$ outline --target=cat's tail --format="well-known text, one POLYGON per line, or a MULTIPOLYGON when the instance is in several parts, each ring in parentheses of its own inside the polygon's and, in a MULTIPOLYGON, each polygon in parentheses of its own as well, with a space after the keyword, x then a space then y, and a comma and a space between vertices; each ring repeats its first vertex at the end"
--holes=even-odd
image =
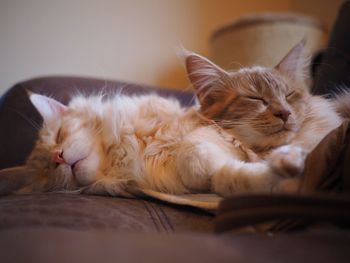
POLYGON ((12 194, 17 193, 17 194, 33 192, 31 186, 36 182, 38 177, 36 172, 30 168, 25 166, 17 166, 15 167, 7 168, 0 170, 0 196, 12 194))
POLYGON ((344 118, 350 118, 350 89, 346 90, 345 89, 338 93, 337 93, 333 101, 333 104, 337 112, 344 118))

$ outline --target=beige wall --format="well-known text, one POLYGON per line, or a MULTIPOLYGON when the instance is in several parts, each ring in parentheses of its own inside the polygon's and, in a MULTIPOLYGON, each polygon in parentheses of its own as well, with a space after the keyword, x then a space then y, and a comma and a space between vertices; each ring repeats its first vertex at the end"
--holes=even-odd
POLYGON ((214 29, 244 14, 265 11, 296 11, 314 14, 322 18, 330 28, 341 0, 325 0, 321 1, 311 0, 189 0, 92 0, 0 0, 0 93, 16 82, 37 76, 54 75, 77 75, 97 77, 108 79, 117 79, 148 84, 160 85, 174 88, 179 87, 186 88, 188 84, 181 62, 176 55, 176 48, 183 44, 186 48, 205 54, 208 52, 208 38, 214 29))

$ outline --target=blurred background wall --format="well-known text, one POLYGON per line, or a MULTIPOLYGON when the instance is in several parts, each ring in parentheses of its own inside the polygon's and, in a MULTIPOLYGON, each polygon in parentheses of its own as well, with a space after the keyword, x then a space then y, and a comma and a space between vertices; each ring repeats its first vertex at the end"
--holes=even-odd
POLYGON ((154 85, 159 85, 171 88, 187 88, 188 84, 181 61, 176 57, 176 48, 182 45, 193 51, 208 55, 208 40, 213 30, 246 14, 269 11, 270 12, 287 11, 304 13, 318 17, 324 22, 327 28, 331 28, 342 0, 176 0, 28 0, 0 0, 0 93, 19 81, 38 76, 57 75, 74 75, 96 77, 107 79, 116 79, 154 85))

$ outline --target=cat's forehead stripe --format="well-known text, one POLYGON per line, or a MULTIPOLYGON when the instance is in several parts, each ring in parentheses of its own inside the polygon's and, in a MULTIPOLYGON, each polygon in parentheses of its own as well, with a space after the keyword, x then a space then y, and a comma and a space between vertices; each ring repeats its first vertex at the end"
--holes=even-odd
POLYGON ((281 76, 275 71, 258 67, 254 67, 256 68, 243 69, 235 73, 231 74, 232 81, 234 88, 239 89, 239 93, 243 95, 253 95, 257 93, 261 95, 277 95, 284 94, 290 90, 288 86, 281 76))

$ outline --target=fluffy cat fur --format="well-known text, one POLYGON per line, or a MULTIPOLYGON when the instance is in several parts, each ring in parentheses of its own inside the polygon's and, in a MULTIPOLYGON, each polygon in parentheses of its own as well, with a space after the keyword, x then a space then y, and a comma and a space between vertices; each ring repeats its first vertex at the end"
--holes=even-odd
POLYGON ((66 106, 50 98, 36 94, 30 94, 30 99, 43 118, 44 122, 35 147, 27 161, 27 168, 35 173, 36 178, 33 183, 19 190, 18 193, 41 191, 65 191, 124 196, 137 195, 139 189, 148 189, 175 194, 211 192, 224 196, 239 192, 259 192, 286 191, 286 183, 302 172, 305 156, 329 132, 341 124, 342 119, 336 111, 332 102, 323 98, 310 95, 304 86, 301 65, 303 44, 300 43, 290 51, 275 68, 254 67, 241 69, 235 72, 227 72, 205 58, 193 53, 186 53, 185 58, 186 66, 190 80, 197 93, 199 105, 188 108, 182 108, 176 100, 163 98, 156 95, 132 96, 119 95, 106 100, 98 96, 87 97, 77 96, 66 106))

